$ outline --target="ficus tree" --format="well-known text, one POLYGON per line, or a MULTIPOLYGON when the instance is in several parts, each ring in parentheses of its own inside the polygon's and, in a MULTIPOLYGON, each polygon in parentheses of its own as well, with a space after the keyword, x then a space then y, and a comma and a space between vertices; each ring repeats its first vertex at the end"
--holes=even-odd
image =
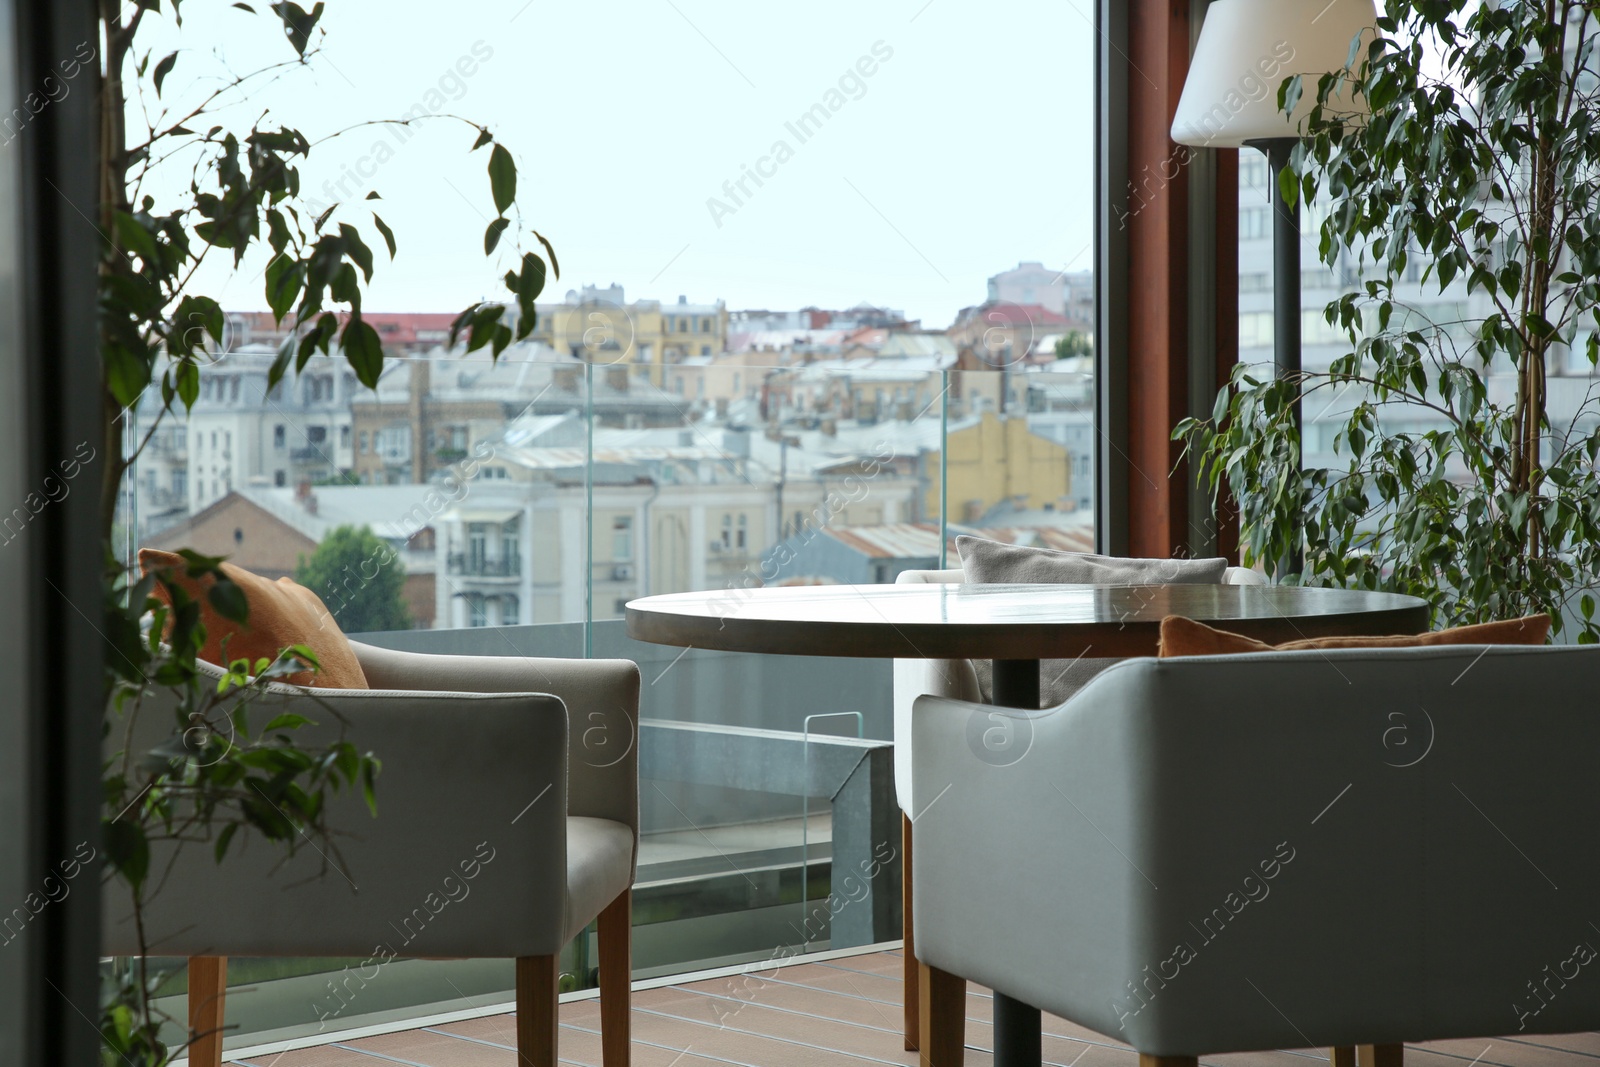
POLYGON ((1208 420, 1185 420, 1174 432, 1201 461, 1214 493, 1227 489, 1238 503, 1244 554, 1293 582, 1391 590, 1425 597, 1440 623, 1459 624, 1541 611, 1577 626, 1580 643, 1598 638, 1591 587, 1600 564, 1600 415, 1593 389, 1600 323, 1600 138, 1593 5, 1552 0, 1388 0, 1376 40, 1354 41, 1346 70, 1285 80, 1278 101, 1289 112, 1307 92, 1315 100, 1281 185, 1287 199, 1317 203, 1319 255, 1331 267, 1358 266, 1361 283, 1328 304, 1323 313, 1345 348, 1330 364, 1281 381, 1247 364, 1237 367, 1208 420), (1292 413, 1298 400, 1308 419, 1332 422, 1333 464, 1302 470, 1301 439, 1292 413), (1284 566, 1299 550, 1305 563, 1295 571, 1284 566), (1579 376, 1552 374, 1575 364, 1579 376), (1370 117, 1351 106, 1363 97, 1370 117))
MULTIPOLYGON (((269 683, 316 666, 314 654, 296 645, 269 659, 224 663, 220 682, 196 665, 206 638, 197 603, 186 596, 181 578, 204 580, 210 605, 227 620, 246 622, 249 604, 215 559, 185 552, 182 573, 133 574, 119 563, 109 543, 123 481, 165 419, 184 417, 199 395, 201 372, 225 342, 222 304, 204 288, 202 265, 219 258, 236 271, 253 251, 267 257, 262 296, 286 336, 270 370, 271 387, 318 359, 345 360, 365 386, 375 385, 386 357, 379 333, 363 318, 363 296, 383 261, 399 254, 399 238, 381 216, 377 191, 354 203, 312 204, 301 188, 301 169, 322 146, 369 122, 312 136, 273 117, 241 124, 236 106, 271 79, 296 75, 318 61, 325 4, 203 2, 237 10, 249 33, 266 36, 285 51, 282 60, 243 74, 227 73, 193 102, 179 108, 169 103, 206 50, 195 46, 160 52, 147 43, 158 20, 170 22, 161 37, 183 39, 182 15, 203 0, 100 0, 99 108, 101 123, 99 323, 104 373, 104 476, 101 514, 108 559, 103 620, 108 643, 103 836, 109 890, 130 892, 136 910, 160 884, 149 869, 152 842, 207 845, 222 863, 238 833, 257 835, 291 850, 305 840, 338 862, 325 800, 332 789, 361 789, 375 805, 378 758, 347 737, 325 747, 298 744, 295 731, 308 723, 293 715, 252 723, 251 702, 269 683), (144 752, 126 747, 140 713, 151 708, 174 708, 168 741, 144 752)), ((405 125, 430 120, 461 125, 463 153, 483 160, 493 220, 479 239, 490 264, 504 258, 506 300, 473 302, 455 319, 450 341, 497 354, 535 327, 534 301, 558 266, 552 245, 519 218, 515 158, 487 127, 455 115, 394 118, 405 125)), ((160 977, 146 972, 143 954, 109 986, 101 1020, 106 1062, 146 1067, 171 1061, 151 992, 160 977)))

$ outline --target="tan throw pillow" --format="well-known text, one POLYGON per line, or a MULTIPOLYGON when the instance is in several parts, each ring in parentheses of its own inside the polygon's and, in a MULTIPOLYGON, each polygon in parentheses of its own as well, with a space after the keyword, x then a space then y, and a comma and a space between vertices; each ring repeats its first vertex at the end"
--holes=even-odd
POLYGON ((1402 648, 1459 645, 1543 645, 1552 624, 1549 615, 1539 614, 1517 619, 1491 622, 1408 636, 1337 636, 1301 639, 1273 645, 1242 635, 1214 628, 1181 616, 1167 616, 1161 624, 1159 657, 1164 658, 1258 652, 1353 648, 1402 648))
MULTIPOLYGON (((206 630, 206 640, 198 658, 222 666, 225 660, 273 658, 283 649, 294 644, 305 645, 317 656, 321 670, 302 672, 282 679, 290 684, 337 689, 369 689, 352 646, 317 595, 286 577, 271 581, 224 561, 219 569, 242 590, 249 607, 246 623, 238 625, 213 609, 205 592, 214 579, 209 576, 196 580, 188 576, 184 559, 178 554, 141 548, 138 559, 145 574, 158 569, 168 570, 168 580, 179 586, 200 605, 200 619, 206 630)), ((157 582, 154 596, 171 605, 165 589, 157 582)))

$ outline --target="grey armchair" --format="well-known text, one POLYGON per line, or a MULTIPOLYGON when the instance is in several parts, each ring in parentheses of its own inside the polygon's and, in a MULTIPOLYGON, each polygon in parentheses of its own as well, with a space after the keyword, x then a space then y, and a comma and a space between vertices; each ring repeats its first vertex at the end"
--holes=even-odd
MULTIPOLYGON (((638 841, 637 751, 638 670, 632 662, 416 655, 354 644, 369 691, 276 689, 259 700, 254 718, 294 709, 320 724, 300 731, 305 741, 336 734, 335 711, 348 722, 348 736, 383 760, 376 820, 355 795, 336 798, 329 824, 349 835, 338 842, 345 868, 315 878, 325 859, 306 846, 285 863, 283 851, 253 841, 216 864, 207 848, 185 847, 144 912, 151 952, 191 958, 189 997, 193 1064, 219 1064, 226 956, 343 956, 366 960, 358 978, 396 957, 499 957, 516 959, 517 1033, 521 1064, 556 1064, 557 959, 561 948, 598 917, 604 1062, 609 1067, 628 1063, 631 897, 638 841)), ((138 950, 124 893, 109 893, 103 921, 105 952, 126 955, 138 950)), ((152 742, 171 722, 158 712, 140 717, 154 732, 152 742)), ((163 871, 172 854, 153 854, 151 871, 163 871)))
MULTIPOLYGON (((915 950, 912 855, 912 817, 918 810, 914 804, 912 711, 917 698, 928 695, 977 703, 987 700, 987 664, 964 660, 895 660, 893 684, 896 798, 902 811, 902 849, 905 856, 902 890, 904 931, 903 972, 905 1049, 917 1048, 920 978, 915 950)), ((1052 669, 1048 663, 1042 665, 1042 695, 1046 702, 1061 702, 1115 660, 1088 658, 1052 669)), ((895 584, 960 584, 966 579, 962 568, 901 572, 895 584)), ((1224 585, 1265 585, 1265 577, 1257 571, 1231 566, 1223 572, 1224 585)))
MULTIPOLYGON (((1192 1067, 1200 1054, 1330 1045, 1339 1064, 1366 1045, 1368 1062, 1398 1062, 1401 1042, 1592 1029, 1600 1025, 1600 999, 1582 990, 1600 942, 1591 906, 1600 888, 1600 853, 1590 844, 1600 811, 1592 764, 1600 743, 1600 649, 1460 647, 1287 653, 1128 661, 1104 671, 1064 705, 1029 719, 1033 745, 1021 761, 998 768, 973 757, 965 731, 971 715, 996 710, 941 698, 922 698, 915 707, 915 787, 927 796, 948 790, 916 823, 916 947, 944 997, 949 975, 980 981, 1014 998, 1132 1044, 1144 1062, 1192 1067)), ((935 1064, 960 1053, 962 1020, 957 1009, 929 1019, 935 1064)))

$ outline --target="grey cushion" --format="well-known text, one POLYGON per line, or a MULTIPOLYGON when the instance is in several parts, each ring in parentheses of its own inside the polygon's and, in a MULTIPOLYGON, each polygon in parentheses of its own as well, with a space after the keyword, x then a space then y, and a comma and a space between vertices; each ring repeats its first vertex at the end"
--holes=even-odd
POLYGON ((1221 584, 1227 567, 1226 559, 1125 558, 1055 550, 1002 543, 965 535, 955 541, 967 582, 981 584, 1089 584, 1122 586, 1156 584, 1221 584))
MULTIPOLYGON (((1221 584, 1228 567, 1226 558, 1191 559, 1123 558, 1007 544, 965 535, 955 541, 967 582, 981 584, 1083 584, 1098 585, 1221 584)), ((1092 657, 1087 654, 1075 660, 1046 660, 1041 665, 1041 706, 1053 707, 1066 701, 1094 676, 1117 661, 1113 658, 1092 657)), ((983 700, 992 701, 992 664, 988 661, 974 661, 983 700)))

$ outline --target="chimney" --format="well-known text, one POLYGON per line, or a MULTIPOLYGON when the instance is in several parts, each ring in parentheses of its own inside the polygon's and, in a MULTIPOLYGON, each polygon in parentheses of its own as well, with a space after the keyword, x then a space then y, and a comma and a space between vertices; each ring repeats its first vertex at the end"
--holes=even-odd
POLYGON ((312 496, 312 488, 310 480, 302 480, 296 483, 295 494, 295 501, 303 506, 308 499, 312 496))

